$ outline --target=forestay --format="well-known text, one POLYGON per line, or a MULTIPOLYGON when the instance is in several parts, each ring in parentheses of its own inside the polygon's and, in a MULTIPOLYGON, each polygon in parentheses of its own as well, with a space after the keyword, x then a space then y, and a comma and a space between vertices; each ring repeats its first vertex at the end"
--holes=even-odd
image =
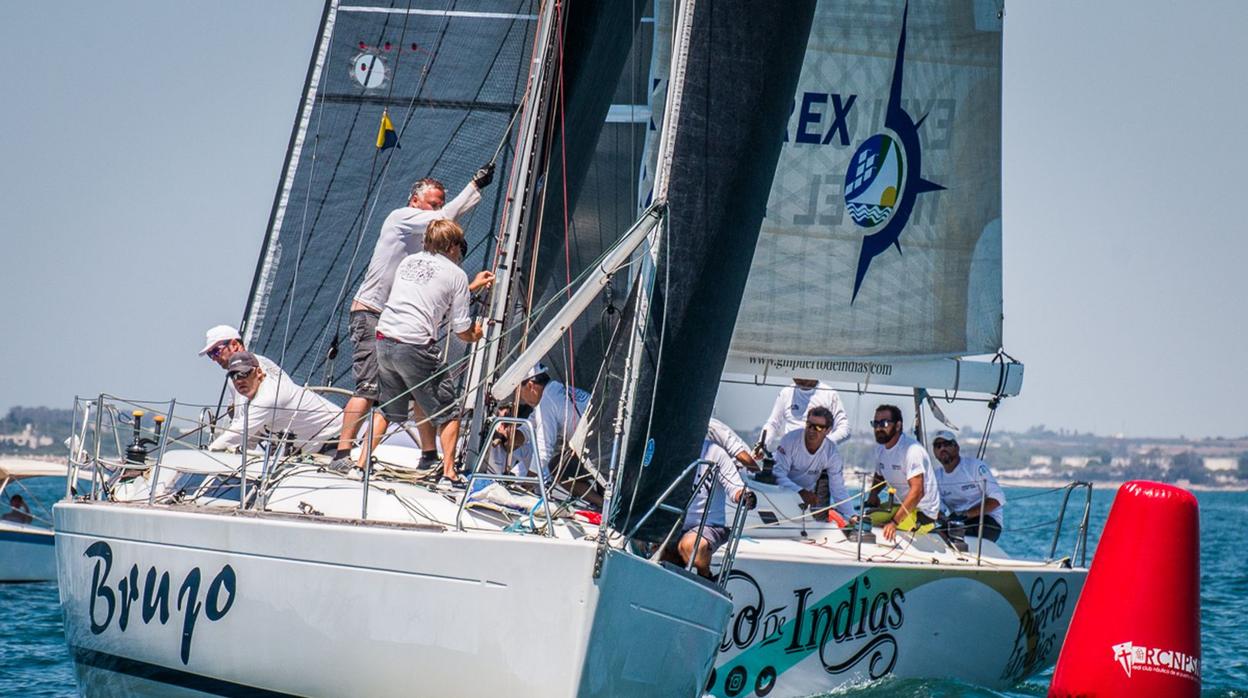
MULTIPOLYGON (((972 0, 908 5, 900 0, 878 0, 870 3, 819 3, 783 139, 783 145, 733 338, 727 370, 739 373, 819 376, 934 387, 966 380, 980 368, 963 371, 947 358, 997 353, 1002 341, 1000 140, 1002 28, 998 2, 972 0)), ((983 372, 988 391, 998 384, 999 370, 983 372)), ((1020 365, 1010 380, 1021 380, 1020 365)))

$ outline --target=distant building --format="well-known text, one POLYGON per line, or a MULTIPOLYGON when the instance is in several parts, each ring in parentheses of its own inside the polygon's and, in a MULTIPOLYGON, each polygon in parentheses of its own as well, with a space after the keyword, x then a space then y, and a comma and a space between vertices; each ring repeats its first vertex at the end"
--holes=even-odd
POLYGON ((1215 471, 1234 471, 1238 470, 1238 460, 1233 457, 1203 457, 1203 465, 1206 470, 1215 471))
POLYGON ((1035 467, 1051 467, 1053 463, 1053 459, 1051 456, 1043 455, 1034 455, 1030 457, 1029 465, 1035 467))
POLYGON ((51 446, 53 443, 53 439, 45 435, 40 435, 35 433, 31 424, 26 424, 22 432, 16 434, 0 435, 0 443, 10 443, 16 446, 34 450, 40 447, 51 446))
POLYGON ((1100 460, 1087 456, 1065 456, 1061 458, 1060 465, 1073 468, 1085 468, 1092 460, 1100 460))

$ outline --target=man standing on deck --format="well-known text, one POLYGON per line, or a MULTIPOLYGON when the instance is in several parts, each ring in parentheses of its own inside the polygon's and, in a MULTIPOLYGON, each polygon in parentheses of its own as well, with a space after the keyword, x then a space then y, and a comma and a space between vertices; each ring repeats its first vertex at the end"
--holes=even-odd
MULTIPOLYGON (((470 284, 466 275, 459 266, 467 250, 462 228, 454 221, 442 219, 429 224, 424 240, 424 251, 405 257, 397 267, 389 297, 378 320, 375 333, 381 410, 387 420, 399 424, 407 418, 409 398, 416 403, 421 446, 426 449, 440 441, 442 448, 442 476, 454 483, 461 481, 455 470, 455 452, 459 431, 459 398, 440 347, 442 321, 446 318, 449 330, 465 342, 475 342, 483 336, 480 323, 472 321, 469 312, 470 294, 491 284, 495 278, 491 272, 481 271, 470 284)), ((383 432, 376 430, 370 448, 375 447, 383 432)))
POLYGON ((910 531, 922 526, 935 523, 940 507, 940 497, 935 473, 925 450, 915 439, 904 432, 900 408, 892 405, 881 405, 876 410, 871 424, 877 444, 875 451, 875 474, 867 506, 878 506, 880 490, 886 485, 902 496, 901 503, 890 511, 878 512, 871 517, 874 524, 884 523, 883 538, 887 541, 893 541, 897 530, 910 531))
MULTIPOLYGON (((365 276, 351 303, 349 318, 349 334, 353 344, 352 365, 356 388, 345 409, 343 431, 335 459, 348 458, 352 443, 365 416, 379 398, 379 384, 375 337, 378 320, 390 294, 397 267, 407 256, 422 252, 426 231, 430 223, 437 220, 457 221, 481 201, 480 191, 492 181, 494 165, 488 164, 478 170, 470 182, 454 199, 444 205, 445 187, 440 181, 430 178, 422 179, 413 184, 407 206, 392 211, 384 221, 365 276)), ((433 442, 422 442, 422 468, 437 463, 437 450, 433 442)), ((388 426, 385 417, 379 414, 374 419, 374 435, 383 434, 388 426)), ((369 449, 361 449, 359 467, 365 467, 369 449)))
POLYGON ((976 458, 961 456, 959 444, 951 431, 943 430, 938 432, 932 442, 933 450, 942 467, 935 470, 942 504, 952 517, 950 528, 959 528, 963 535, 977 536, 982 522, 984 539, 996 542, 1003 529, 1003 506, 1005 502, 1005 495, 986 463, 976 458))
POLYGON ((765 440, 764 445, 768 451, 774 451, 783 437, 792 431, 803 429, 810 409, 819 406, 827 408, 833 416, 831 427, 825 434, 826 438, 838 445, 846 441, 850 435, 849 423, 836 390, 818 380, 793 378, 794 385, 783 388, 775 400, 770 416, 764 425, 761 441, 765 440))
POLYGON ((847 521, 853 516, 853 503, 844 482, 843 461, 835 444, 825 436, 832 429, 833 415, 827 407, 815 406, 807 413, 804 429, 791 431, 782 438, 775 451, 775 464, 773 472, 778 486, 797 493, 806 507, 818 506, 818 498, 815 491, 817 481, 822 473, 827 473, 829 489, 834 509, 847 521))

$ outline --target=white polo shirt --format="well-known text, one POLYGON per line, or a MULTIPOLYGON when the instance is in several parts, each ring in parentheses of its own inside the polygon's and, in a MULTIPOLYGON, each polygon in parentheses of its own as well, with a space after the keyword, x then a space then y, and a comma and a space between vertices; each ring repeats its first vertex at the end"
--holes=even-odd
POLYGON ((549 476, 548 467, 553 457, 558 454, 557 449, 568 440, 575 431, 591 397, 588 392, 580 389, 573 390, 558 381, 552 379, 545 387, 541 398, 533 410, 529 418, 533 427, 534 439, 534 456, 544 478, 549 476))
MULTIPOLYGON (((726 525, 725 508, 728 494, 735 497, 745 486, 738 472, 735 461, 724 449, 709 440, 705 440, 702 449, 701 459, 714 462, 716 483, 709 501, 709 510, 706 516, 706 525, 721 527, 726 525)), ((682 531, 697 527, 702 519, 702 515, 708 505, 708 499, 706 487, 694 490, 683 524, 682 531)), ((694 480, 695 487, 710 466, 703 464, 699 467, 694 480)))
POLYGON ((942 464, 936 463, 935 468, 942 506, 948 511, 955 514, 980 506, 981 500, 981 488, 986 497, 995 500, 1001 505, 987 514, 999 524, 1003 526, 1003 508, 1006 501, 1003 491, 986 463, 978 459, 962 455, 953 472, 948 472, 942 464))
POLYGON ((824 472, 828 473, 829 493, 837 511, 847 518, 853 515, 854 508, 844 481, 844 463, 835 444, 827 438, 823 439, 819 448, 813 453, 807 450, 804 440, 804 430, 787 433, 774 450, 775 462, 773 473, 779 486, 792 491, 814 490, 820 474, 824 472))
MULTIPOLYGON (((280 382, 266 372, 253 399, 246 402, 246 415, 250 446, 254 446, 264 435, 287 431, 294 435, 295 448, 305 452, 315 452, 328 442, 336 442, 342 429, 343 413, 341 408, 319 395, 296 385, 289 379, 280 382)), ((225 450, 240 446, 245 417, 238 413, 229 427, 208 446, 212 450, 225 450)))
MULTIPOLYGON (((880 443, 875 447, 875 473, 882 476, 895 491, 898 503, 903 502, 910 489, 908 480, 917 475, 923 475, 923 494, 918 504, 918 509, 934 520, 938 517, 941 504, 938 481, 926 451, 914 438, 903 432, 891 450, 880 443)), ((884 492, 879 496, 884 499, 884 492)))
POLYGON ((408 206, 392 211, 383 222, 374 251, 364 278, 354 297, 355 301, 379 312, 383 309, 391 291, 397 267, 406 256, 423 251, 423 242, 428 225, 433 221, 446 219, 455 220, 478 204, 482 198, 476 186, 470 183, 453 199, 438 210, 426 210, 408 206))
POLYGON ((837 391, 824 383, 819 381, 817 387, 810 389, 801 388, 795 385, 787 386, 781 390, 775 401, 771 412, 763 428, 767 432, 766 445, 769 451, 774 451, 782 438, 794 430, 804 429, 806 416, 811 408, 821 406, 830 410, 833 416, 831 427, 825 437, 836 444, 842 443, 850 437, 850 427, 837 391))
POLYGON ((451 332, 462 332, 470 328, 468 279, 464 271, 448 258, 442 255, 423 251, 404 258, 397 268, 389 297, 377 323, 377 331, 387 337, 409 344, 426 345, 438 339, 443 318, 447 318, 451 332))

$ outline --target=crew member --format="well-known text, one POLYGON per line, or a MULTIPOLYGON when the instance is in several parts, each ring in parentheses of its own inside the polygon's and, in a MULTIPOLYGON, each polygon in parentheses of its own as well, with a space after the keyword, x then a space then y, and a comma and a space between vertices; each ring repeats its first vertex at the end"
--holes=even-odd
MULTIPOLYGON (((423 251, 426 231, 430 223, 437 220, 458 220, 481 201, 480 191, 492 181, 494 164, 488 164, 478 170, 468 185, 453 199, 444 205, 445 187, 440 181, 430 178, 422 179, 413 184, 407 205, 391 212, 383 223, 365 276, 351 303, 349 319, 349 334, 353 344, 352 362, 355 390, 345 409, 343 429, 338 456, 346 456, 366 414, 379 398, 379 383, 375 341, 378 321, 393 286, 396 269, 406 256, 423 251)), ((423 454, 421 467, 429 467, 439 461, 434 443, 422 441, 423 454)), ((378 413, 374 418, 374 435, 383 434, 387 427, 386 417, 378 413)), ((369 449, 361 449, 359 465, 362 469, 367 461, 369 449)))
POLYGON ((871 518, 874 524, 884 524, 883 536, 886 541, 893 541, 897 530, 909 531, 935 523, 940 507, 940 496, 935 474, 925 449, 912 437, 904 433, 900 408, 892 405, 881 405, 876 410, 871 424, 877 444, 874 455, 876 465, 873 485, 867 502, 868 506, 878 506, 879 493, 885 484, 901 495, 901 503, 890 511, 879 512, 871 518))
POLYGON ((707 438, 720 447, 747 469, 753 471, 760 470, 748 446, 733 429, 723 422, 713 417, 708 422, 707 438))
MULTIPOLYGON (((388 299, 377 323, 376 344, 381 406, 385 418, 396 424, 407 417, 409 397, 416 404, 421 445, 425 450, 440 441, 442 448, 442 477, 462 485, 462 478, 455 472, 455 447, 459 432, 459 398, 440 348, 442 318, 447 318, 449 329, 465 342, 475 342, 482 337, 481 326, 469 316, 469 294, 493 283, 494 275, 487 271, 479 272, 471 283, 459 265, 467 249, 462 228, 448 218, 429 223, 424 240, 424 251, 407 256, 398 265, 388 299)), ((383 432, 377 429, 371 447, 375 447, 383 432)))
POLYGON ((832 415, 832 426, 824 436, 838 446, 850 437, 850 427, 837 391, 826 384, 816 380, 793 378, 794 385, 783 388, 776 399, 769 417, 764 426, 760 440, 769 451, 774 451, 782 438, 792 431, 804 429, 809 410, 818 406, 826 407, 832 415))
POLYGON ((951 516, 950 529, 959 529, 963 535, 978 536, 982 518, 983 537, 994 542, 999 538, 1003 528, 1003 506, 1006 500, 1003 491, 986 463, 976 458, 960 456, 960 448, 955 436, 951 431, 943 430, 936 434, 932 444, 937 459, 943 467, 935 469, 942 505, 951 516))
MULTIPOLYGON (((206 355, 223 369, 227 369, 229 361, 235 353, 247 351, 238 329, 228 325, 218 325, 207 330, 205 347, 198 354, 202 356, 206 355)), ((294 381, 273 361, 262 355, 253 353, 258 362, 268 376, 281 382, 289 382, 293 385, 294 381)), ((227 413, 234 416, 234 405, 238 403, 239 394, 232 382, 227 382, 229 398, 227 413)))
MULTIPOLYGON (((591 504, 601 505, 601 497, 592 490, 592 477, 584 472, 578 456, 568 445, 588 404, 590 396, 586 391, 569 387, 551 377, 549 369, 540 362, 530 370, 518 389, 519 400, 532 408, 531 420, 534 440, 534 456, 543 478, 553 478, 564 483, 575 496, 581 497, 591 504)), ((517 433, 517 440, 523 441, 523 432, 517 433)))
POLYGON ((28 524, 33 521, 33 517, 23 497, 19 494, 13 494, 9 501, 10 511, 6 512, 0 519, 17 523, 28 524))
POLYGON ((291 380, 280 380, 269 374, 254 354, 240 350, 231 356, 226 371, 234 387, 247 402, 245 406, 246 414, 237 416, 231 423, 231 427, 218 436, 208 447, 212 450, 228 450, 242 446, 244 421, 248 432, 248 446, 254 446, 263 438, 277 437, 288 441, 295 450, 307 453, 333 452, 342 427, 342 410, 322 396, 297 385, 291 380))
MULTIPOLYGON (((696 488, 686 512, 676 550, 680 562, 687 565, 692 556, 697 574, 711 579, 710 563, 713 553, 728 540, 729 531, 726 525, 726 493, 738 504, 745 498, 745 506, 753 508, 755 501, 754 495, 747 490, 737 471, 735 460, 721 447, 707 439, 703 445, 701 459, 712 462, 717 485, 708 482, 706 486, 697 488, 709 466, 704 463, 699 467, 694 482, 696 488), (699 527, 702 523, 705 511, 705 525, 701 527, 699 539, 699 527), (713 494, 708 498, 707 489, 712 489, 713 494), (696 554, 694 550, 695 540, 698 544, 696 554)), ((665 557, 672 559, 671 551, 667 550, 665 557)))
POLYGON ((815 487, 821 473, 827 473, 830 494, 834 508, 846 522, 853 517, 853 506, 844 481, 844 465, 836 445, 826 435, 832 428, 834 417, 830 409, 822 406, 814 406, 806 415, 804 429, 791 431, 782 438, 774 451, 775 461, 773 473, 779 486, 797 493, 805 505, 813 507, 819 505, 815 487))

